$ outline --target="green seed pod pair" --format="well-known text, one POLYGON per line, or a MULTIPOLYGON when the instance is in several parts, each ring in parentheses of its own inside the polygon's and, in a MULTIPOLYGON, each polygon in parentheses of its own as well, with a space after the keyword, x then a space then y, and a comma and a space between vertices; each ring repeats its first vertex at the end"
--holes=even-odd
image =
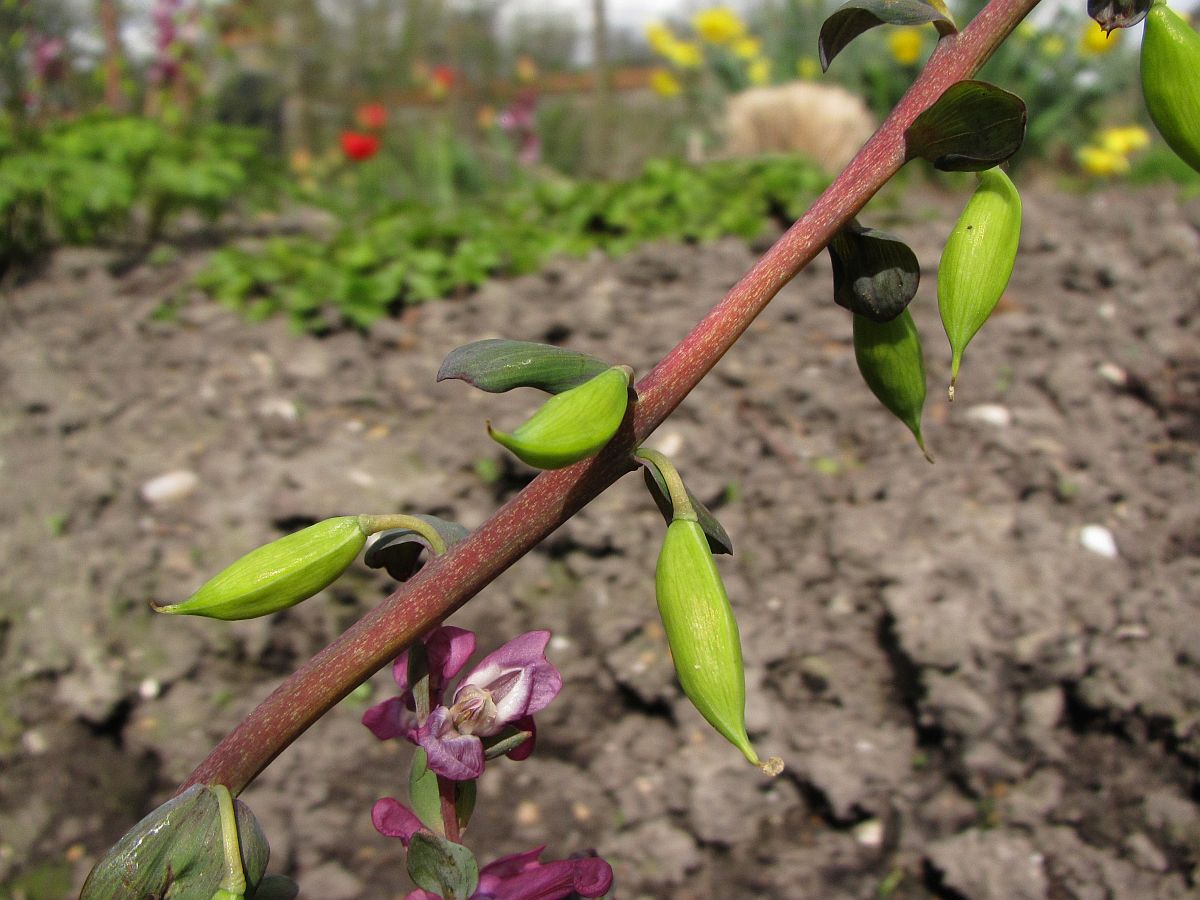
POLYGON ((374 517, 344 516, 325 520, 258 548, 235 562, 207 582, 187 600, 173 605, 155 605, 156 610, 163 613, 200 615, 225 620, 247 619, 283 610, 313 596, 337 579, 350 565, 364 546, 370 526, 365 521, 374 517))
POLYGON ((510 434, 488 427, 489 435, 527 464, 540 469, 558 469, 595 455, 612 439, 624 418, 628 403, 632 371, 628 366, 615 366, 576 387, 550 397, 532 417, 510 434))
POLYGON ((1200 36, 1188 23, 1160 0, 1156 0, 1146 17, 1141 49, 1141 80, 1146 106, 1157 129, 1174 152, 1195 170, 1200 171, 1200 36))
POLYGON ((906 309, 896 318, 887 322, 877 322, 856 314, 853 323, 853 341, 858 368, 867 385, 879 400, 910 429, 923 453, 932 462, 921 433, 921 419, 926 393, 925 370, 920 338, 910 312, 906 309))
POLYGON ((744 672, 738 626, 703 529, 698 522, 677 518, 670 523, 658 560, 656 572, 656 593, 658 606, 678 677, 685 694, 708 722, 752 763, 773 776, 782 771, 782 761, 773 757, 764 763, 758 758, 747 735, 744 718, 745 696, 744 672))
POLYGON ((938 300, 942 321, 952 349, 952 369, 949 396, 953 400, 954 387, 965 348, 992 313, 1008 285, 1015 262, 1021 230, 1022 204, 1015 186, 1002 170, 995 168, 981 172, 979 186, 966 205, 946 243, 938 270, 938 300))

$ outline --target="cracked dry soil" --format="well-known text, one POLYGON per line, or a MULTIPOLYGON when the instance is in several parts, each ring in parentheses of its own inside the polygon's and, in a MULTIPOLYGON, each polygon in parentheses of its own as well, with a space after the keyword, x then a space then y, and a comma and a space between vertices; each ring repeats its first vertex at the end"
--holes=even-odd
MULTIPOLYGON (((1019 267, 1000 310, 969 350, 953 408, 943 398, 949 354, 937 320, 932 268, 961 197, 925 198, 921 214, 882 223, 906 236, 928 268, 914 311, 924 336, 931 383, 925 430, 938 463, 930 466, 857 378, 845 312, 833 305, 824 257, 792 283, 651 442, 674 456, 694 492, 715 505, 737 548, 720 563, 743 630, 751 731, 761 751, 785 757, 787 773, 766 782, 706 728, 676 687, 653 599, 653 568, 663 524, 637 479, 624 479, 453 618, 491 648, 526 628, 550 627, 566 688, 540 721, 539 751, 530 762, 492 764, 467 839, 482 861, 546 842, 552 858, 593 846, 615 866, 618 897, 924 898, 1185 898, 1200 892, 1200 349, 1200 206, 1155 193, 1029 194, 1019 267)), ((476 526, 530 476, 484 436, 484 418, 515 425, 532 405, 532 395, 488 396, 432 377, 449 348, 493 334, 564 343, 646 370, 753 260, 742 243, 653 245, 621 258, 557 262, 541 275, 491 284, 472 296, 408 310, 371 333, 297 339, 282 320, 253 326, 196 297, 167 322, 154 315, 203 258, 188 250, 175 263, 112 275, 103 253, 64 250, 41 275, 4 297, 0 335, 0 684, 0 894, 51 898, 76 891, 95 856, 172 789, 225 731, 288 672, 391 589, 385 577, 359 566, 320 597, 271 619, 233 624, 155 617, 146 601, 181 597, 246 549, 328 514, 423 510, 476 526), (151 503, 142 488, 168 472, 191 472, 151 503)), ((399 845, 373 833, 369 806, 405 783, 408 749, 376 742, 358 723, 365 700, 344 702, 282 756, 245 794, 273 842, 272 870, 297 876, 304 897, 393 898, 407 890, 399 845)), ((386 672, 372 680, 377 700, 390 690, 386 672)))

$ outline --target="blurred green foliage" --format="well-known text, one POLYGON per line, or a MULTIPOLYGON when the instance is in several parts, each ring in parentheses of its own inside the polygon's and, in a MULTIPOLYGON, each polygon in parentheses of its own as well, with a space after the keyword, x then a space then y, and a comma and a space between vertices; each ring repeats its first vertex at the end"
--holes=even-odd
POLYGON ((255 251, 227 247, 216 252, 195 283, 214 298, 257 319, 285 312, 298 330, 319 331, 345 324, 363 328, 407 303, 419 303, 478 286, 495 274, 521 274, 535 271, 556 254, 583 255, 596 248, 616 255, 654 239, 709 240, 728 235, 754 238, 774 219, 789 221, 798 216, 828 181, 810 162, 794 156, 722 162, 695 167, 667 159, 648 162, 639 178, 624 182, 554 180, 530 182, 507 192, 447 206, 406 202, 363 223, 344 226, 328 241, 305 236, 277 237, 255 251))
POLYGON ((212 220, 250 193, 268 197, 272 165, 261 151, 261 137, 256 131, 207 123, 175 131, 152 119, 96 115, 19 133, 0 124, 0 258, 10 263, 31 260, 57 243, 112 243, 124 240, 144 241, 156 238, 172 217, 191 211, 212 220))

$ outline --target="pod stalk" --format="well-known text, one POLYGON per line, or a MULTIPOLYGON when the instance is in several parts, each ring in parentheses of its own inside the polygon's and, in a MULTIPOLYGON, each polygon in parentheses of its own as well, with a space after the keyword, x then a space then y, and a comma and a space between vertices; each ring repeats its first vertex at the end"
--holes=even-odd
POLYGON ((673 509, 673 520, 698 521, 698 517, 682 479, 673 463, 661 452, 643 447, 634 452, 634 458, 644 463, 649 463, 659 470, 667 487, 673 509))

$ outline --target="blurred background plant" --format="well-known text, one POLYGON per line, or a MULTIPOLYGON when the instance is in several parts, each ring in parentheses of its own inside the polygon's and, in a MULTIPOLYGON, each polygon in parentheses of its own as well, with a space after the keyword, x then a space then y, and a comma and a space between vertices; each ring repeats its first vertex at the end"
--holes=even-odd
MULTIPOLYGON (((360 326, 398 306, 474 286, 493 273, 527 271, 557 252, 622 251, 642 239, 759 235, 821 186, 820 169, 835 169, 900 97, 935 45, 932 28, 879 28, 856 40, 822 76, 815 56, 817 31, 833 0, 749 0, 711 5, 688 3, 609 20, 605 0, 593 0, 588 17, 547 5, 486 0, 412 0, 327 7, 312 0, 0 0, 0 264, 11 270, 62 242, 144 245, 198 225, 237 245, 218 252, 198 284, 257 316, 286 309, 303 328, 323 328, 341 320, 360 326), (718 160, 767 154, 765 162, 742 167, 718 160)), ((1081 187, 1118 180, 1197 182, 1148 132, 1136 91, 1136 41, 1118 32, 1108 38, 1079 10, 1062 9, 1022 26, 981 75, 1023 96, 1031 111, 1028 139, 1013 166, 1067 177, 1081 187)), ((952 9, 963 22, 981 5, 971 0, 952 9)))

